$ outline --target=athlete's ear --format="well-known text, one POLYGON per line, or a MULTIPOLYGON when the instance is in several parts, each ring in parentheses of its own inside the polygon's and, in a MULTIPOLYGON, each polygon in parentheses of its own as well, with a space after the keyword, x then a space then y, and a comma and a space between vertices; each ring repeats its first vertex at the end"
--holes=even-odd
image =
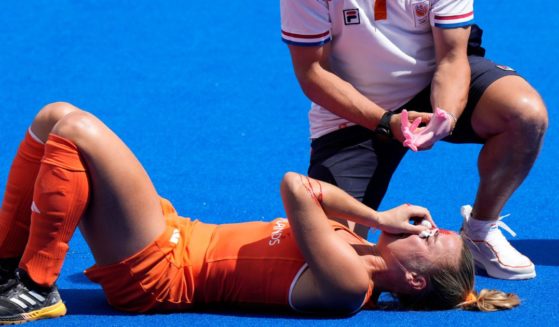
POLYGON ((427 285, 427 281, 425 277, 424 276, 417 273, 408 271, 407 273, 406 271, 406 280, 409 286, 413 289, 419 291, 424 289, 427 285))

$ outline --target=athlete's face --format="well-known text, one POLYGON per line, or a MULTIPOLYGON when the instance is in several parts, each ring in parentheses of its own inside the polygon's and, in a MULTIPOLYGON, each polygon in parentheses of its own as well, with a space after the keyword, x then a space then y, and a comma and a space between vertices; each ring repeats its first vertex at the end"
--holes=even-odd
POLYGON ((461 254, 462 245, 462 241, 459 235, 453 232, 441 229, 434 235, 427 238, 421 238, 417 235, 397 235, 382 233, 378 242, 378 248, 382 256, 389 265, 402 265, 407 269, 411 269, 411 267, 424 266, 428 266, 440 264, 457 264, 461 254))

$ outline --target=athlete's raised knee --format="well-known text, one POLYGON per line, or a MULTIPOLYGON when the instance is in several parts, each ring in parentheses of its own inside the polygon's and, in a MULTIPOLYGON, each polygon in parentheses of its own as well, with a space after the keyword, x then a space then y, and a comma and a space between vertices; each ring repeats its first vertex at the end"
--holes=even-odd
POLYGON ((46 105, 36 115, 30 128, 34 136, 43 142, 45 142, 49 134, 52 130, 55 125, 65 116, 70 113, 81 110, 69 103, 63 102, 55 102, 46 105))
POLYGON ((79 110, 79 111, 70 112, 59 120, 53 128, 52 133, 70 140, 79 145, 79 144, 95 138, 100 132, 100 128, 102 124, 95 116, 87 112, 79 110))

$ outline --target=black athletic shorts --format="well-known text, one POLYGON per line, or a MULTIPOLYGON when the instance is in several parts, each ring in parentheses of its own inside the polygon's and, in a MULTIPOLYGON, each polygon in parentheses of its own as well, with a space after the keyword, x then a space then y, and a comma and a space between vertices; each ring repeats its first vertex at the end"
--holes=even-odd
MULTIPOLYGON (((330 133, 313 140, 311 144, 312 148, 308 176, 331 183, 338 186, 360 201, 372 208, 377 209, 386 192, 392 175, 407 151, 400 142, 376 135, 373 131, 361 126, 351 126, 330 133)), ((476 25, 472 26, 468 51, 471 70, 471 81, 467 104, 463 113, 459 118, 452 135, 443 140, 454 143, 484 143, 483 139, 476 135, 471 125, 471 118, 474 109, 485 90, 496 80, 509 75, 518 75, 515 71, 506 66, 499 65, 483 57, 485 52, 481 45, 481 30, 476 25)), ((398 110, 406 109, 411 111, 432 112, 429 86, 398 110)))

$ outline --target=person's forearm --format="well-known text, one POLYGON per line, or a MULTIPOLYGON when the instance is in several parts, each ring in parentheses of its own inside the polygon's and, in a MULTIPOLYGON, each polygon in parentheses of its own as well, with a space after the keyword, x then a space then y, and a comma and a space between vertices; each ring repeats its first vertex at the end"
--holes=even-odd
POLYGON ((410 224, 410 220, 417 221, 427 219, 433 227, 435 224, 426 208, 407 204, 382 212, 377 212, 358 201, 337 187, 328 183, 320 181, 295 173, 287 173, 282 182, 281 191, 289 221, 295 229, 302 232, 298 237, 300 244, 304 244, 312 247, 313 239, 326 234, 330 227, 325 220, 334 218, 348 220, 369 227, 376 228, 385 232, 397 234, 403 233, 408 234, 419 234, 427 228, 410 224))
POLYGON ((441 59, 433 78, 432 85, 431 102, 434 110, 436 107, 443 109, 457 118, 461 115, 467 102, 468 92, 470 81, 470 67, 466 55, 454 55, 449 52, 445 58, 441 59))
POLYGON ((304 92, 308 98, 337 115, 350 121, 370 129, 374 131, 385 110, 364 96, 350 84, 334 74, 326 70, 318 64, 315 64, 305 72, 297 76, 304 92))
POLYGON ((328 183, 320 181, 301 175, 299 175, 300 180, 307 190, 309 195, 315 198, 316 202, 320 205, 329 218, 338 218, 347 220, 369 227, 378 228, 379 222, 379 213, 365 205, 337 187, 328 183))

